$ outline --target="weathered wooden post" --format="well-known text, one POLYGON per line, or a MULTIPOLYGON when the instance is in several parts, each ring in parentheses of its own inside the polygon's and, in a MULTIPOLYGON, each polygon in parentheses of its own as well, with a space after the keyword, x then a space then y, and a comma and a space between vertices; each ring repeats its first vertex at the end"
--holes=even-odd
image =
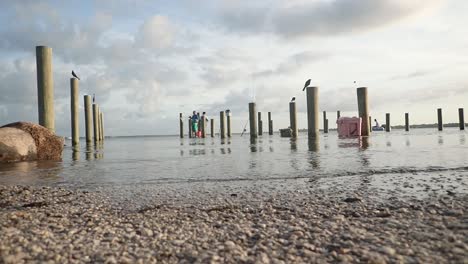
POLYGON ((409 113, 405 113, 405 131, 409 131, 409 113))
POLYGON ((79 98, 79 88, 78 79, 74 78, 70 78, 70 86, 71 100, 70 104, 71 108, 71 126, 72 146, 78 145, 79 143, 79 114, 78 110, 79 98))
POLYGON ((323 123, 324 133, 328 133, 328 121, 326 113, 326 111, 323 111, 323 123))
POLYGON ((225 123, 225 113, 224 111, 220 111, 220 135, 221 139, 222 139, 226 138, 225 123))
POLYGON ((92 132, 92 117, 91 100, 91 96, 89 95, 85 95, 84 97, 84 101, 85 121, 85 128, 86 142, 88 143, 92 142, 92 137, 93 139, 92 132))
POLYGON ((190 118, 188 123, 189 127, 188 130, 188 134, 189 138, 192 138, 192 119, 190 118))
POLYGON ((250 102, 252 103, 249 103, 249 114, 250 132, 250 137, 253 138, 257 138, 257 130, 256 111, 256 105, 254 102, 250 102))
POLYGON ((97 107, 97 116, 98 120, 97 118, 98 134, 98 141, 101 141, 102 140, 102 136, 101 125, 100 126, 101 122, 101 111, 99 105, 97 107))
POLYGON ((390 113, 386 113, 386 126, 385 128, 386 132, 390 132, 391 130, 390 117, 390 113))
POLYGON ((268 123, 269 135, 273 135, 273 122, 271 118, 271 112, 268 112, 268 123))
POLYGON ((105 138, 104 129, 103 112, 100 112, 100 119, 101 135, 101 139, 103 142, 105 138))
POLYGON ((438 130, 441 131, 443 130, 443 126, 442 113, 442 109, 440 108, 437 109, 438 119, 438 130))
POLYGON ((341 116, 340 110, 339 109, 337 112, 337 121, 341 116))
POLYGON ((372 119, 370 115, 369 118, 369 132, 372 132, 372 119))
POLYGON ((37 77, 38 101, 38 110, 39 124, 49 129, 50 131, 55 132, 55 125, 54 102, 54 86, 52 70, 52 49, 48 47, 44 46, 36 46, 36 55, 37 77))
POLYGON ((95 103, 93 103, 93 126, 94 138, 94 142, 100 141, 99 140, 98 123, 98 105, 95 103))
POLYGON ((459 126, 460 130, 464 130, 465 128, 464 114, 464 110, 463 108, 459 108, 458 110, 459 114, 459 126))
POLYGON ((291 102, 289 103, 290 121, 290 126, 292 131, 291 136, 292 138, 296 138, 298 136, 297 119, 296 103, 295 102, 291 102))
POLYGON ((181 112, 179 115, 180 132, 180 138, 184 138, 183 123, 183 115, 181 112))
POLYGON ((357 89, 358 108, 359 116, 362 119, 361 134, 363 136, 369 136, 370 132, 369 131, 370 127, 369 120, 368 97, 367 87, 361 87, 357 89))
POLYGON ((211 127, 210 125, 211 131, 211 137, 215 137, 215 131, 214 126, 215 128, 215 125, 214 121, 215 123, 214 119, 211 119, 211 127))
POLYGON ((258 112, 258 134, 259 136, 263 135, 263 125, 261 117, 261 112, 258 112))
POLYGON ((231 135, 231 114, 230 110, 226 110, 227 120, 227 135, 230 139, 231 135))
POLYGON ((206 116, 202 115, 200 120, 199 121, 200 129, 201 133, 201 137, 204 138, 206 137, 206 124, 205 117, 206 116))
POLYGON ((307 87, 306 90, 307 109, 308 127, 308 137, 310 138, 314 138, 319 136, 319 111, 318 100, 319 102, 318 93, 318 87, 307 87))

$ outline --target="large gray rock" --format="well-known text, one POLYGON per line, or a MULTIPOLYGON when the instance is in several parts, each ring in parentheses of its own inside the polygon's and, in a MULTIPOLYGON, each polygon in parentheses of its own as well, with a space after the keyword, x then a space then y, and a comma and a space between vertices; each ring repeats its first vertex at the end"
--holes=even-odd
POLYGON ((63 138, 57 136, 46 128, 36 124, 25 122, 16 122, 4 126, 0 128, 0 162, 11 162, 37 160, 61 160, 64 142, 63 138))

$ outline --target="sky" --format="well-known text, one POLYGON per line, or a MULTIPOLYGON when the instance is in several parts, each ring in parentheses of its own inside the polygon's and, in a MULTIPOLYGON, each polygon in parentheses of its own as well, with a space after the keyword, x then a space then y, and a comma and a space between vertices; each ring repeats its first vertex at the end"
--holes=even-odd
POLYGON ((296 96, 299 128, 307 128, 305 94, 302 90, 305 81, 310 78, 313 86, 319 87, 320 111, 327 111, 331 129, 335 126, 336 111, 340 110, 343 116, 357 116, 356 87, 368 87, 371 116, 384 123, 385 113, 391 113, 393 125, 404 124, 404 112, 410 112, 410 123, 436 123, 438 108, 443 108, 444 122, 458 122, 458 108, 468 108, 468 0, 275 0, 238 1, 232 0, 114 0, 80 1, 2 0, 0 4, 0 125, 18 121, 38 122, 35 46, 44 45, 52 48, 57 134, 70 136, 70 74, 73 69, 80 77, 80 134, 84 136, 83 94, 94 94, 105 116, 104 124, 107 136, 131 135, 178 134, 179 113, 188 116, 193 110, 206 111, 209 117, 219 119, 219 112, 228 109, 232 112, 232 132, 241 132, 248 119, 248 103, 255 101, 265 121, 270 110, 276 130, 289 126, 288 104, 292 96, 296 96))

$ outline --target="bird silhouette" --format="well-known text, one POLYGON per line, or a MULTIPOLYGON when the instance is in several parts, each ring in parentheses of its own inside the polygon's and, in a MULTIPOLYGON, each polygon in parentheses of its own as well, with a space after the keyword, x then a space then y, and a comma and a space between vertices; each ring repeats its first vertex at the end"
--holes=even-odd
POLYGON ((291 102, 294 102, 296 98, 294 97, 292 97, 291 102))
POLYGON ((304 87, 302 91, 303 91, 310 85, 311 81, 311 79, 308 79, 305 83, 304 87))
POLYGON ((78 79, 79 81, 80 79, 72 69, 72 76, 78 79))

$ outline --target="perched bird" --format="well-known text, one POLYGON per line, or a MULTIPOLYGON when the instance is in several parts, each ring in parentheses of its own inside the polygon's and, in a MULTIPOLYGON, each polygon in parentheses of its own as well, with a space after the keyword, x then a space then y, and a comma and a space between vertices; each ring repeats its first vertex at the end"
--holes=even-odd
POLYGON ((93 92, 93 103, 95 103, 95 94, 93 92))
POLYGON ((310 85, 311 81, 311 79, 308 79, 305 83, 304 87, 302 91, 303 91, 310 85))
POLYGON ((78 79, 79 81, 80 79, 72 69, 72 76, 78 79))
POLYGON ((292 97, 291 102, 294 102, 296 98, 294 97, 292 97))

